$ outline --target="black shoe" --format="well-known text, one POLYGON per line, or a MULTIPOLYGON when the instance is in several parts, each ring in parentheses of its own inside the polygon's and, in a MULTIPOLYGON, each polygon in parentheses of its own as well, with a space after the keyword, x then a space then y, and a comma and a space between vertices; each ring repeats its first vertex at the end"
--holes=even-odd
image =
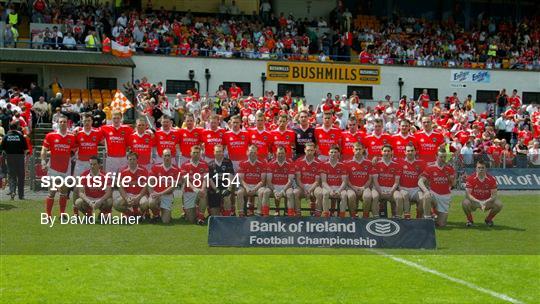
POLYGON ((467 221, 466 226, 469 227, 474 227, 474 222, 471 221, 467 221))
POLYGON ((489 227, 493 227, 494 226, 494 222, 491 220, 485 220, 485 224, 489 227))
POLYGON ((11 200, 14 200, 16 194, 15 193, 12 193, 10 194, 11 200))
POLYGON ((206 221, 202 219, 198 219, 197 222, 197 224, 202 226, 206 224, 205 222, 206 221))
POLYGON ((155 223, 159 223, 162 222, 161 217, 162 216, 156 216, 152 218, 151 222, 155 223))
POLYGON ((62 214, 61 219, 62 217, 62 220, 67 222, 69 218, 70 217, 66 214, 62 214))

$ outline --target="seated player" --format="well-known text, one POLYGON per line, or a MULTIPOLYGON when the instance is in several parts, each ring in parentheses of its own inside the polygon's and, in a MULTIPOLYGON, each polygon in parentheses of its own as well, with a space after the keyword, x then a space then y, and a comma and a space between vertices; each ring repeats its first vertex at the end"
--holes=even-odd
POLYGON ((501 201, 497 197, 497 186, 495 178, 486 172, 486 165, 484 161, 481 160, 476 163, 476 173, 468 176, 466 183, 466 196, 462 203, 463 209, 467 217, 467 226, 469 227, 474 226, 472 212, 479 208, 484 211, 490 210, 485 219, 486 226, 493 226, 493 217, 501 211, 503 206, 501 201))
POLYGON ((209 169, 209 178, 210 188, 208 190, 208 198, 209 214, 214 216, 221 215, 223 209, 223 215, 230 216, 231 204, 231 196, 235 175, 232 163, 229 159, 224 157, 224 146, 220 144, 213 145, 212 159, 208 165, 209 169))
POLYGON ((294 197, 294 208, 297 216, 301 216, 301 202, 302 198, 310 199, 311 209, 314 215, 320 216, 322 208, 322 189, 320 186, 320 176, 321 164, 315 157, 315 145, 312 143, 305 143, 304 148, 305 156, 300 158, 295 161, 296 181, 297 187, 293 189, 294 197))
MULTIPOLYGON (((386 203, 390 201, 392 208, 392 213, 394 218, 398 218, 402 215, 397 211, 402 209, 402 196, 398 188, 400 181, 401 170, 400 165, 392 160, 392 154, 393 150, 391 145, 385 144, 382 148, 382 158, 374 164, 373 177, 373 188, 372 192, 373 196, 373 200, 372 211, 379 209, 382 216, 386 216, 386 203)), ((374 217, 378 217, 375 214, 374 217)))
POLYGON ((379 209, 372 210, 372 191, 370 188, 371 184, 372 162, 368 160, 364 157, 366 153, 363 144, 359 142, 353 143, 353 159, 345 163, 345 165, 348 170, 348 188, 347 193, 349 210, 352 217, 356 217, 356 211, 358 208, 358 202, 361 198, 363 202, 363 217, 368 219, 370 211, 372 211, 374 215, 378 213, 379 209))
POLYGON ((110 186, 104 185, 99 185, 99 187, 92 187, 92 182, 98 180, 102 183, 106 183, 105 174, 101 169, 101 164, 97 156, 92 156, 90 159, 90 169, 85 171, 81 174, 83 186, 82 188, 77 187, 75 190, 79 196, 75 202, 76 207, 86 215, 91 215, 93 211, 99 209, 101 213, 106 214, 110 213, 113 204, 112 197, 112 190, 110 186))
MULTIPOLYGON (((418 186, 418 181, 421 174, 424 170, 426 165, 424 161, 416 159, 416 149, 413 143, 409 143, 405 148, 406 158, 399 162, 402 172, 400 179, 400 190, 403 200, 403 213, 405 219, 410 219, 411 215, 410 216, 411 203, 416 205, 416 218, 423 218, 423 193, 418 186)), ((398 215, 402 211, 398 210, 398 215)))
POLYGON ((323 217, 330 217, 331 199, 340 199, 339 212, 339 217, 345 217, 347 205, 347 187, 348 183, 347 170, 344 164, 339 161, 339 149, 337 145, 331 147, 329 151, 329 159, 323 166, 321 174, 321 179, 323 198, 323 217))
POLYGON ((431 213, 431 208, 434 207, 436 211, 437 218, 436 225, 442 227, 447 224, 448 212, 451 199, 451 188, 455 183, 455 171, 451 166, 446 163, 446 152, 444 147, 440 147, 438 150, 436 162, 428 165, 420 177, 418 184, 424 194, 423 198, 424 214, 424 218, 432 218, 431 213))
POLYGON ((138 155, 134 152, 128 152, 128 166, 120 171, 120 176, 122 179, 130 177, 131 181, 127 187, 123 187, 121 183, 118 189, 119 191, 120 197, 115 200, 114 205, 115 209, 127 216, 135 215, 139 215, 139 211, 140 205, 148 204, 148 192, 146 187, 140 184, 142 180, 140 177, 148 177, 148 171, 142 166, 138 165, 138 155))
POLYGON ((199 145, 191 146, 191 152, 190 159, 183 164, 180 169, 184 184, 183 193, 183 208, 185 213, 185 217, 188 222, 203 225, 205 224, 205 212, 207 204, 207 183, 209 171, 209 168, 207 163, 201 159, 202 153, 199 145))
POLYGON ((280 216, 280 203, 283 198, 287 198, 287 216, 294 216, 295 212, 294 205, 295 207, 293 189, 292 187, 294 175, 294 168, 291 162, 287 161, 286 156, 286 149, 283 145, 276 148, 276 160, 275 160, 268 164, 267 171, 268 175, 267 180, 267 187, 264 194, 263 202, 268 202, 271 197, 274 197, 275 207, 275 216, 280 216))
POLYGON ((162 155, 163 163, 154 165, 149 175, 149 180, 151 179, 156 182, 154 186, 149 188, 149 198, 147 204, 143 203, 140 204, 141 212, 147 214, 150 209, 154 216, 153 221, 157 222, 161 220, 164 223, 169 223, 171 220, 171 213, 174 196, 174 191, 176 188, 176 179, 178 178, 179 172, 178 168, 172 164, 172 155, 170 149, 164 149, 162 155))
MULTIPOLYGON (((267 163, 258 159, 257 145, 251 144, 248 149, 248 159, 239 163, 239 172, 240 186, 236 193, 237 195, 236 208, 238 216, 245 216, 246 199, 251 198, 257 207, 258 213, 263 216, 269 216, 269 207, 268 200, 260 202, 259 201, 263 199, 266 189, 264 186, 266 179, 266 171, 267 163)), ((223 215, 231 215, 232 211, 225 210, 223 215)))

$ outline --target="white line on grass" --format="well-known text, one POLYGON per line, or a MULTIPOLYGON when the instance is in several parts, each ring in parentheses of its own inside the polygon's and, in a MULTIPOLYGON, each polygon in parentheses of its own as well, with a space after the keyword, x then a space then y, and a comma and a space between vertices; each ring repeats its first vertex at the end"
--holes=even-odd
POLYGON ((524 304, 524 302, 513 298, 507 295, 500 293, 484 288, 472 283, 456 278, 450 276, 444 273, 438 271, 399 257, 376 250, 371 250, 378 254, 386 257, 398 262, 417 269, 440 277, 445 279, 465 286, 469 288, 492 296, 501 300, 516 304, 524 304))

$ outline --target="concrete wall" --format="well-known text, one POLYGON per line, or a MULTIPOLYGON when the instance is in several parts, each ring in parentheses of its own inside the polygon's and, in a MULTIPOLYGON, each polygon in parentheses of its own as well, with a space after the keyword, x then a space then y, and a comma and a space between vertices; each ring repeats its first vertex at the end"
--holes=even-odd
POLYGON ((278 17, 282 11, 287 17, 291 12, 295 18, 302 18, 306 17, 310 18, 317 17, 324 17, 328 21, 329 14, 336 6, 336 1, 332 0, 274 0, 272 10, 278 17))

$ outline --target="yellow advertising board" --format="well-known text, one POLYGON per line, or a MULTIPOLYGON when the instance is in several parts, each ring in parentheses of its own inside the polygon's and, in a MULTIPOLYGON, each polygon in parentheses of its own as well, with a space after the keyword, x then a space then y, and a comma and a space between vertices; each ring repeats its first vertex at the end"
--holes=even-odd
POLYGON ((357 65, 351 64, 308 63, 290 62, 267 62, 267 79, 273 81, 286 81, 336 83, 361 84, 367 84, 376 85, 380 84, 380 67, 374 66, 357 65))

